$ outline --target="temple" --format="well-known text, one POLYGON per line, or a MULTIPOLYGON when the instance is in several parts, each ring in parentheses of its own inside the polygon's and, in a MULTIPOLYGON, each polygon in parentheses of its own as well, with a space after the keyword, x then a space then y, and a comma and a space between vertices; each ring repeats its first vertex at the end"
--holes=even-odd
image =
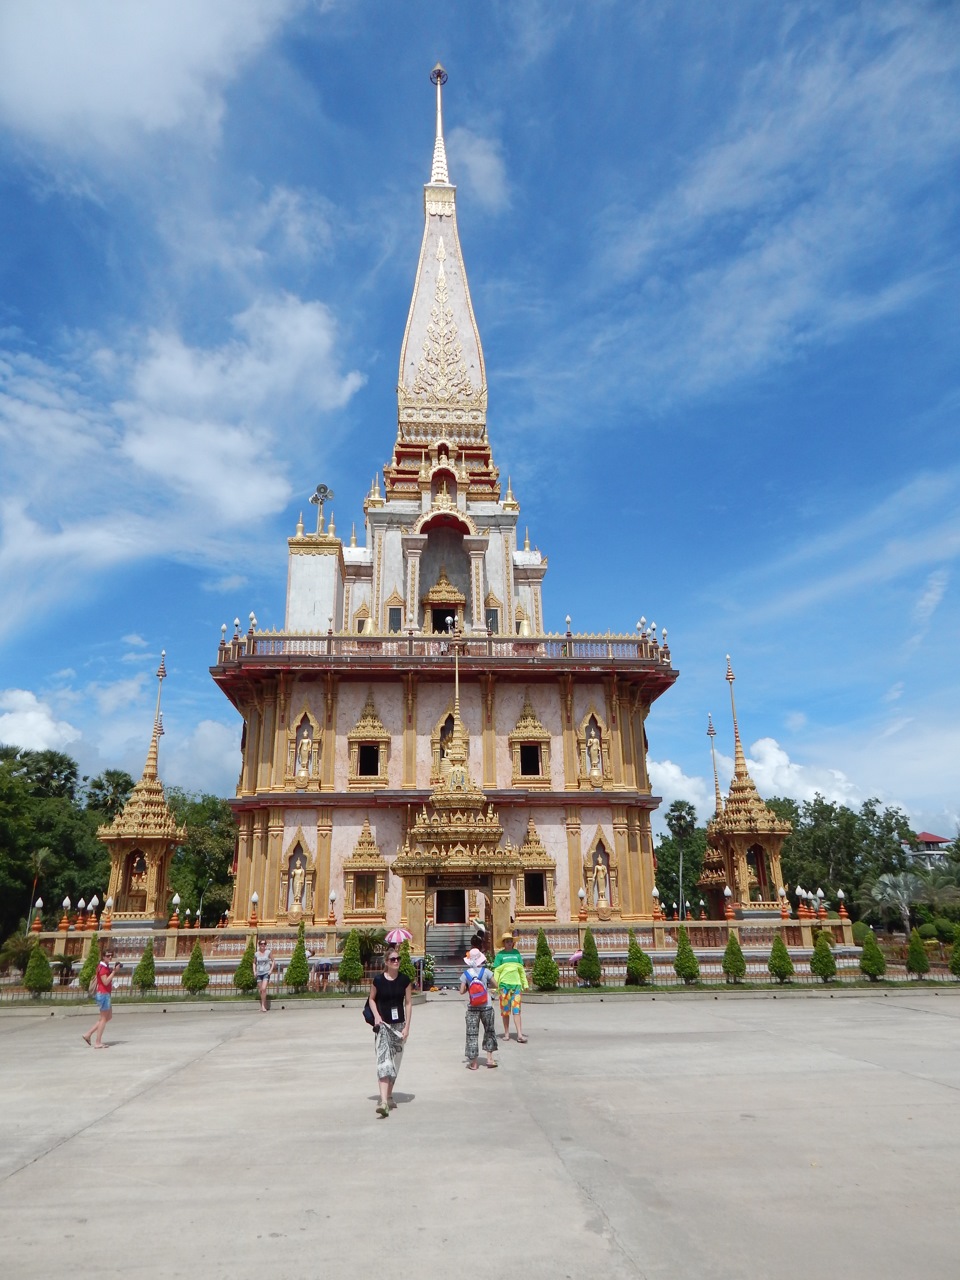
POLYGON ((677 679, 664 631, 641 621, 633 633, 594 635, 547 631, 542 594, 548 559, 518 535, 521 507, 509 481, 504 490, 487 431, 488 388, 484 357, 458 233, 456 195, 447 167, 442 114, 443 67, 430 76, 436 88, 436 132, 429 180, 424 186, 424 226, 409 312, 400 344, 397 427, 392 455, 363 498, 363 535, 344 541, 324 508, 332 496, 322 484, 313 495, 317 527, 306 530, 302 516, 289 543, 284 629, 262 630, 252 615, 249 630, 222 637, 212 677, 243 717, 242 766, 233 807, 240 827, 232 918, 282 929, 300 921, 337 927, 405 925, 422 951, 431 926, 479 921, 498 935, 508 925, 591 922, 600 928, 656 919, 651 814, 659 802, 649 784, 645 725, 652 705, 677 679))

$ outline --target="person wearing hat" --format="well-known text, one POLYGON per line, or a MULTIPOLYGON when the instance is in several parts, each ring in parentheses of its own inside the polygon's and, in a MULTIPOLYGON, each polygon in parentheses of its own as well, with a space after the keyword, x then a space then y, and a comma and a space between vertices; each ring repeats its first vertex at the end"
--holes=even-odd
POLYGON ((493 962, 493 969, 499 993, 500 1010, 503 1023, 503 1033, 500 1038, 506 1041, 509 1037, 509 1022, 512 1014, 516 1026, 518 1043, 528 1043, 522 1031, 521 1008, 521 992, 529 987, 522 956, 515 946, 512 931, 506 931, 502 937, 501 950, 497 952, 493 962))
POLYGON ((464 958, 467 967, 461 976, 460 993, 469 996, 465 1013, 466 1031, 465 1053, 468 1069, 477 1071, 479 1054, 479 1028, 481 1021, 484 1029, 483 1048, 486 1054, 488 1068, 494 1068, 498 1065, 493 1056, 498 1047, 494 1026, 494 1014, 488 992, 489 988, 496 985, 494 977, 490 969, 486 967, 486 956, 474 946, 464 958))

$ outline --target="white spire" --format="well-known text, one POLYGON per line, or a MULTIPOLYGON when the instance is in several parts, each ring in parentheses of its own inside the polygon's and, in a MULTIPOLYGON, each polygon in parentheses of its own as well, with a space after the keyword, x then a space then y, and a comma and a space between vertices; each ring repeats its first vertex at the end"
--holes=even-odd
POLYGON ((447 82, 448 76, 439 61, 431 73, 430 79, 436 86, 437 101, 436 112, 436 136, 431 173, 430 184, 448 184, 449 180, 443 133, 442 114, 442 85, 447 82))

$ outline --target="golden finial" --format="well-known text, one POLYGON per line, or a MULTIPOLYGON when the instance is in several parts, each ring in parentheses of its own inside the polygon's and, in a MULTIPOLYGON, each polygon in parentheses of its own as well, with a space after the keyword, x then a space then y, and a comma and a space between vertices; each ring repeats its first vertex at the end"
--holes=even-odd
POLYGON ((719 784, 716 760, 715 745, 716 730, 712 722, 712 715, 708 712, 708 723, 707 734, 710 739, 713 770, 715 786, 715 816, 720 816, 723 812, 723 802, 719 784))
POLYGON ((328 536, 332 539, 335 535, 335 530, 334 519, 331 511, 331 514, 328 526, 328 536))
POLYGON ((735 740, 735 774, 743 775, 747 773, 745 758, 740 737, 735 704, 734 687, 735 676, 732 670, 730 655, 726 655, 727 665, 726 679, 730 686, 731 707, 735 740))
POLYGON ((301 510, 296 528, 296 537, 301 538, 304 536, 303 514, 301 510))
POLYGON ((353 522, 352 527, 350 542, 350 547, 357 547, 356 533, 356 529, 355 522, 353 522))
POLYGON ((529 552, 531 548, 530 549, 529 531, 526 527, 525 532, 524 546, 523 550, 529 552))

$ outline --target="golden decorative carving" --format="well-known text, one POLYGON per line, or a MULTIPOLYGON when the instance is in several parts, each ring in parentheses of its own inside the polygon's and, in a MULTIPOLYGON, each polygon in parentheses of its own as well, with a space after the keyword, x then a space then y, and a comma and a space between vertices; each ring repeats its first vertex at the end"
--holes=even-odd
POLYGON ((344 860, 343 867, 344 878, 343 917, 345 923, 371 923, 386 922, 386 884, 388 867, 375 840, 370 826, 369 819, 365 818, 360 836, 350 857, 344 860), (374 895, 372 904, 358 903, 358 876, 373 876, 374 895))
POLYGON ((376 710, 371 687, 356 727, 348 733, 349 759, 348 788, 355 789, 385 787, 388 782, 387 770, 391 738, 376 710), (362 747, 376 747, 378 772, 374 774, 360 772, 362 747))
POLYGON ((438 243, 436 257, 440 265, 436 276, 435 299, 412 391, 415 396, 428 397, 442 404, 474 399, 477 393, 470 382, 463 356, 457 327, 449 301, 446 278, 443 263, 446 256, 442 236, 438 243))
POLYGON ((302 790, 311 785, 319 787, 320 760, 322 747, 322 728, 305 704, 299 714, 291 717, 286 733, 284 783, 287 788, 302 790))
POLYGON ((544 847, 532 817, 528 821, 526 836, 518 851, 521 862, 521 874, 517 876, 516 916, 526 918, 556 919, 556 864, 544 847), (542 875, 544 879, 545 904, 527 903, 527 883, 524 876, 529 873, 542 875))
POLYGON ((579 783, 580 789, 601 788, 610 783, 611 779, 610 746, 610 732, 603 717, 595 710, 591 710, 580 723, 577 734, 577 752, 579 783))
POLYGON ((582 868, 583 886, 587 893, 586 906, 589 914, 601 920, 605 920, 620 914, 619 860, 613 843, 603 835, 602 830, 598 827, 593 840, 583 858, 582 868))

